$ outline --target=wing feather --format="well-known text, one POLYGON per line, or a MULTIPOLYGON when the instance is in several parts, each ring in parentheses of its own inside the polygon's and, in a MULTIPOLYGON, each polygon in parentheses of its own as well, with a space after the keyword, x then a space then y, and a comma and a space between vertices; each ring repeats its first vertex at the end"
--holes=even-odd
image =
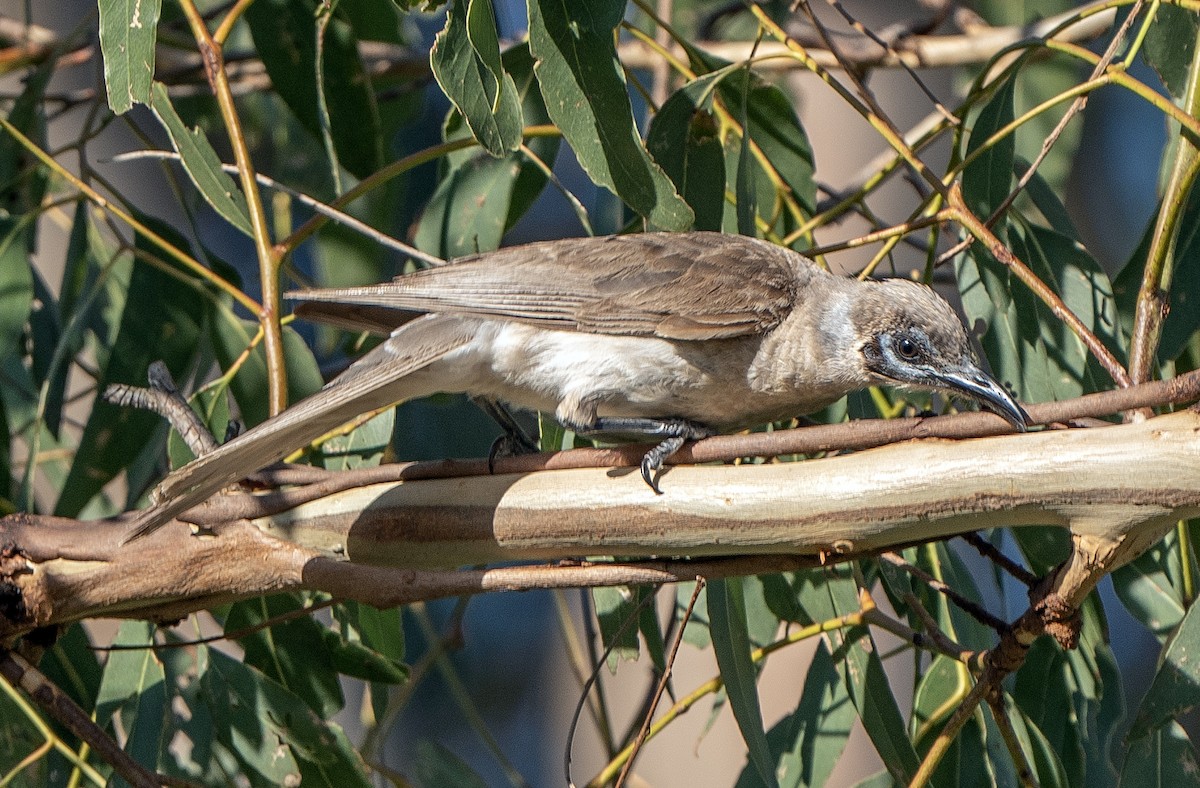
POLYGON ((654 233, 547 241, 472 256, 375 286, 297 292, 289 296, 307 302, 319 302, 512 320, 555 329, 611 334, 660 336, 674 339, 697 340, 758 334, 777 326, 795 306, 798 291, 810 277, 828 275, 801 255, 764 241, 736 235, 698 232, 677 234, 654 233))

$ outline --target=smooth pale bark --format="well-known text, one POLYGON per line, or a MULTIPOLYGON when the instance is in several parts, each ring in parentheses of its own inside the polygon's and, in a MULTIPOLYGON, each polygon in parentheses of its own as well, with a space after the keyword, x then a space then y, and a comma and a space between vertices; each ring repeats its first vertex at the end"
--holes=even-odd
POLYGON ((892 445, 844 456, 796 463, 671 468, 662 478, 662 496, 649 491, 634 469, 599 468, 366 485, 302 505, 274 518, 218 524, 211 535, 193 536, 188 525, 175 521, 152 537, 121 546, 119 521, 81 522, 15 514, 0 521, 0 543, 14 546, 0 556, 0 627, 0 636, 43 625, 102 615, 169 618, 233 599, 289 589, 319 589, 381 605, 472 591, 635 582, 660 582, 703 574, 780 571, 995 526, 1059 525, 1073 532, 1076 552, 1051 580, 1051 587, 1068 605, 1078 601, 1107 572, 1146 549, 1179 519, 1200 515, 1200 416, 1189 410, 1133 424, 954 441, 935 439, 892 445), (461 572, 430 569, 483 563, 560 560, 603 555, 658 559, 645 564, 527 567, 461 572), (687 556, 700 564, 664 559, 687 556))

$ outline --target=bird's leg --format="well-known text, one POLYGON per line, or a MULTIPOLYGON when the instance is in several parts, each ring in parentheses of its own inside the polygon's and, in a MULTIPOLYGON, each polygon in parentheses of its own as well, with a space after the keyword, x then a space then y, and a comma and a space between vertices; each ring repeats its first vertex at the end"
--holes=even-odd
POLYGON ((493 419, 505 433, 494 441, 489 451, 488 458, 489 473, 494 472, 494 462, 497 457, 538 452, 538 443, 524 429, 509 410, 495 400, 483 397, 470 397, 471 401, 493 419))
POLYGON ((705 425, 684 419, 672 419, 597 417, 591 425, 584 426, 566 425, 579 434, 587 436, 599 433, 610 433, 641 434, 663 438, 660 443, 645 454, 640 465, 641 474, 647 485, 657 494, 661 494, 657 481, 657 474, 661 470, 665 460, 677 452, 685 442, 710 437, 716 431, 705 425))

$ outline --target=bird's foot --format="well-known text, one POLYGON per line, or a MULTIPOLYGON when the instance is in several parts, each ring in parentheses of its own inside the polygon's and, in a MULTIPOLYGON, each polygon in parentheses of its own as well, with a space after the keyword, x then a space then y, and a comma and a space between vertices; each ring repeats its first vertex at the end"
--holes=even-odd
POLYGON ((708 426, 684 419, 667 419, 600 417, 589 427, 582 429, 573 428, 578 434, 614 433, 637 434, 664 437, 661 442, 643 456, 640 466, 641 474, 647 485, 657 494, 662 494, 657 480, 665 461, 673 455, 688 441, 709 437, 716 432, 708 426))
POLYGON ((535 453, 539 450, 538 443, 522 427, 513 415, 502 405, 494 400, 481 397, 471 397, 472 401, 493 419, 505 433, 494 441, 489 451, 488 458, 489 473, 494 473, 494 463, 497 458, 535 453))
POLYGON ((500 436, 492 443, 487 457, 489 474, 495 474, 495 461, 499 458, 517 456, 538 452, 538 447, 523 432, 519 434, 506 433, 500 436))

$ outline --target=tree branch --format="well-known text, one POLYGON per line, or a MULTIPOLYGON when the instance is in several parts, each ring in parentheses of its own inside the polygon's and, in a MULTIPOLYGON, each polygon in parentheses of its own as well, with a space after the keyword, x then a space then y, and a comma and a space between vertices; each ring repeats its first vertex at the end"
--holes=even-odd
POLYGON ((0 565, 0 638, 34 628, 102 615, 164 620, 237 599, 284 590, 315 589, 385 607, 419 599, 495 590, 659 582, 696 576, 791 570, 990 527, 1055 524, 1069 529, 1076 538, 1075 553, 1046 587, 1068 605, 1077 604, 1103 574, 1146 548, 1177 520, 1200 515, 1200 414, 1187 410, 1135 424, 954 441, 924 440, 803 463, 673 468, 665 477, 661 497, 648 491, 635 472, 593 468, 375 484, 344 491, 275 516, 215 524, 210 535, 193 536, 188 525, 177 520, 146 539, 121 547, 126 518, 85 522, 19 513, 0 520, 0 542, 9 545, 0 565), (463 572, 426 569, 484 563, 569 560, 583 555, 691 556, 694 560, 501 568, 463 572))

